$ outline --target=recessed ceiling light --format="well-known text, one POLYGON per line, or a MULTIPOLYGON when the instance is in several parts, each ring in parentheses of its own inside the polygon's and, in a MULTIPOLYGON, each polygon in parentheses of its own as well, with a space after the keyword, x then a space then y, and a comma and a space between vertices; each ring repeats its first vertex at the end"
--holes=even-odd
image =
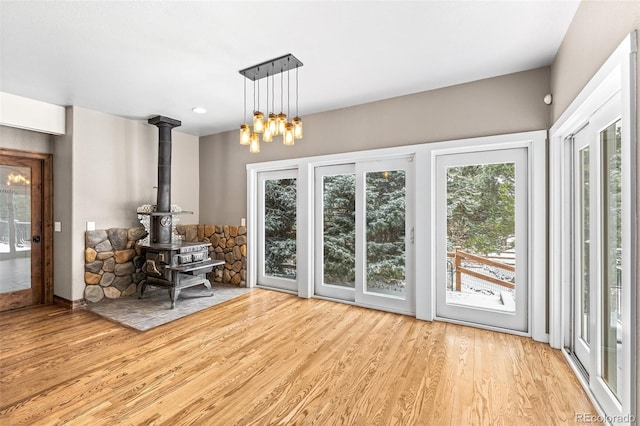
POLYGON ((192 108, 192 110, 193 112, 199 114, 203 114, 207 112, 207 110, 205 108, 201 107, 196 107, 192 108))

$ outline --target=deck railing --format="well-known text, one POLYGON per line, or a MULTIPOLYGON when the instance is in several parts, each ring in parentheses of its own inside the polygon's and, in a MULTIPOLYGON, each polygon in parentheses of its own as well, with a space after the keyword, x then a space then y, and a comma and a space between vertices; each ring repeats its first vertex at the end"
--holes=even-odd
POLYGON ((502 287, 510 289, 515 289, 515 283, 504 280, 467 268, 466 264, 472 262, 476 265, 499 269, 508 273, 515 274, 515 267, 504 263, 495 261, 488 258, 475 255, 463 251, 459 248, 455 248, 453 252, 447 252, 448 264, 450 265, 453 276, 451 279, 453 286, 453 290, 460 292, 462 288, 462 275, 464 274, 477 279, 502 287))

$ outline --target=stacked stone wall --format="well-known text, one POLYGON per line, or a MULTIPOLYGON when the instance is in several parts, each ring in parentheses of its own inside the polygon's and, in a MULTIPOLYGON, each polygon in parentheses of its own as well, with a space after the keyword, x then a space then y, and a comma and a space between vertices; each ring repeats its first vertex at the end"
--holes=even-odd
POLYGON ((141 227, 133 228, 114 228, 106 230, 86 231, 85 236, 85 270, 84 277, 86 285, 84 294, 87 301, 96 303, 104 298, 113 299, 134 294, 137 290, 137 284, 145 278, 142 268, 144 264, 144 255, 136 243, 147 235, 145 229, 141 227))
POLYGON ((227 283, 244 287, 246 286, 247 244, 247 230, 245 226, 209 225, 179 225, 175 228, 177 233, 185 242, 205 242, 213 244, 208 248, 212 259, 225 260, 225 265, 214 268, 213 272, 208 275, 211 282, 227 283))
MULTIPOLYGON (((106 230, 86 231, 85 236, 85 300, 95 303, 105 298, 112 299, 135 294, 138 290, 139 284, 146 278, 143 269, 145 261, 144 252, 136 243, 148 234, 143 227, 115 228, 106 230)), ((214 268, 208 277, 211 282, 226 283, 243 287, 246 286, 247 245, 246 226, 194 225, 178 225, 175 232, 186 242, 203 242, 210 243, 209 252, 212 259, 224 260, 225 264, 214 268)))

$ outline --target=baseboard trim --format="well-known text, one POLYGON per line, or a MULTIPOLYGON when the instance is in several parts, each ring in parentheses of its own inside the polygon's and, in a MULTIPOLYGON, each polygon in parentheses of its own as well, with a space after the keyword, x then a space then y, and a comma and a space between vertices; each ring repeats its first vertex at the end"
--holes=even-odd
POLYGON ((53 299, 54 304, 59 305, 66 308, 71 310, 82 309, 86 307, 86 300, 82 299, 71 301, 54 294, 53 299))

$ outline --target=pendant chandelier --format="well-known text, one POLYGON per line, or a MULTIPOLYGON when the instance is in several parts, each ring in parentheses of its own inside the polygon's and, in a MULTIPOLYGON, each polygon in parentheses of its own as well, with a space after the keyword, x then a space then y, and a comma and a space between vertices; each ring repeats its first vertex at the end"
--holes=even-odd
POLYGON ((238 72, 247 79, 244 82, 244 106, 243 123, 240 127, 240 145, 249 145, 249 152, 254 153, 260 152, 260 135, 262 135, 262 142, 271 143, 276 136, 282 136, 283 145, 292 146, 296 140, 303 138, 302 121, 298 113, 298 70, 303 64, 291 53, 244 69, 238 72), (247 92, 247 80, 253 82, 253 112, 252 127, 248 123, 246 111, 247 92), (290 114, 290 73, 293 68, 295 72, 295 111, 296 115, 290 122, 286 119, 290 114), (266 114, 261 111, 260 104, 260 82, 263 78, 266 83, 266 114), (279 74, 280 86, 280 112, 275 114, 275 83, 277 74, 279 74), (286 75, 286 106, 287 114, 284 113, 285 73, 286 75))

